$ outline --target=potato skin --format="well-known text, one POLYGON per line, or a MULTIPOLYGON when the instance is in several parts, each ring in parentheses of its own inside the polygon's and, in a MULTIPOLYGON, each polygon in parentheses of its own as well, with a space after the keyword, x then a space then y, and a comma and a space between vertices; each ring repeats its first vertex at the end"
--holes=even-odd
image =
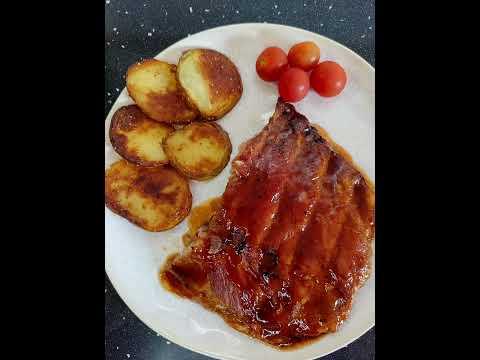
POLYGON ((130 162, 141 166, 150 167, 160 166, 168 163, 168 159, 163 150, 162 145, 164 138, 175 130, 170 126, 153 120, 143 113, 137 105, 129 105, 118 109, 113 116, 111 121, 109 135, 111 143, 117 153, 130 162), (158 150, 153 144, 158 143, 158 150))
POLYGON ((147 59, 129 66, 126 77, 127 89, 130 96, 145 114, 157 121, 172 124, 185 124, 190 122, 197 118, 198 114, 197 110, 191 107, 188 102, 182 89, 178 84, 176 76, 176 65, 171 64, 154 59, 147 59))
POLYGON ((227 164, 230 158, 232 147, 228 134, 216 123, 198 122, 190 124, 183 128, 172 133, 164 140, 163 144, 164 150, 170 160, 170 164, 186 177, 197 180, 207 180, 219 174, 227 164))
POLYGON ((192 197, 189 186, 188 181, 174 169, 168 166, 156 168, 146 168, 133 165, 124 160, 120 160, 113 164, 105 173, 105 202, 107 207, 120 216, 148 231, 155 232, 167 230, 174 227, 186 217, 190 211, 192 203, 192 197))
POLYGON ((207 121, 212 121, 220 119, 232 109, 239 101, 243 92, 243 86, 241 78, 237 68, 233 62, 223 54, 217 51, 209 49, 192 49, 183 53, 179 61, 176 72, 179 85, 183 88, 185 94, 190 106, 195 107, 200 113, 203 119, 207 121), (204 96, 208 97, 208 101, 204 101, 204 96))

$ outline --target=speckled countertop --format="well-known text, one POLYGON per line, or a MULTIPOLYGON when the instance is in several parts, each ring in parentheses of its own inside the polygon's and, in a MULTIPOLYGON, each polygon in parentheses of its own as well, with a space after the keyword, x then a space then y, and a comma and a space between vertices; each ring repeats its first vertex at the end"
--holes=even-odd
MULTIPOLYGON (((124 86, 124 75, 129 65, 141 58, 152 57, 170 45, 187 36, 206 29, 223 25, 246 22, 267 22, 283 24, 299 27, 324 35, 337 41, 351 49, 375 66, 375 0, 285 0, 281 1, 267 0, 242 0, 238 1, 216 0, 165 0, 161 1, 127 0, 105 0, 105 117, 124 86)), ((105 274, 105 356, 106 360, 129 359, 154 360, 202 360, 208 357, 197 354, 171 343, 148 328, 130 311, 114 290, 105 274)), ((323 358, 327 360, 370 360, 375 358, 375 327, 349 346, 323 358)))

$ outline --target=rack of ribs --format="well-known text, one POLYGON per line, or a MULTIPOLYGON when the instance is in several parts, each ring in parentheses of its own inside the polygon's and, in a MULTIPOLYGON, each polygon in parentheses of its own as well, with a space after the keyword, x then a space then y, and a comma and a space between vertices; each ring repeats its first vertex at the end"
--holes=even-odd
POLYGON ((369 275, 372 242, 374 237, 374 189, 349 160, 341 156, 293 106, 279 100, 274 114, 262 131, 244 144, 232 164, 232 173, 221 200, 221 205, 206 226, 200 229, 182 254, 175 257, 168 262, 161 275, 163 283, 169 290, 199 303, 222 316, 232 327, 262 341, 278 347, 290 346, 335 330, 348 316, 356 290, 361 287, 369 275))

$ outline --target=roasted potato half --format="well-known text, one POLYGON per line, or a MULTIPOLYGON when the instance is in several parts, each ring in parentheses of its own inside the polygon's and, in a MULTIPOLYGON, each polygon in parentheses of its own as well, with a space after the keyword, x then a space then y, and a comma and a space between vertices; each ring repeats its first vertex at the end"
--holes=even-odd
POLYGON ((188 181, 174 169, 168 166, 153 168, 139 167, 124 160, 120 160, 112 165, 105 173, 105 203, 112 211, 144 229, 153 232, 158 232, 172 228, 182 221, 188 214, 191 208, 192 198, 188 181))
POLYGON ((180 59, 177 68, 177 77, 180 85, 184 90, 191 105, 198 109, 202 117, 208 120, 216 120, 222 117, 232 109, 240 99, 243 91, 243 87, 240 75, 235 65, 224 55, 216 51, 208 49, 193 49, 184 53, 180 59))
POLYGON ((183 128, 172 133, 164 140, 163 146, 171 165, 184 175, 192 179, 201 180, 206 180, 215 176, 221 172, 228 162, 230 158, 232 147, 228 134, 217 124, 204 122, 196 122, 188 125, 183 128))
POLYGON ((181 89, 178 85, 176 77, 176 66, 168 63, 153 59, 148 59, 133 65, 128 69, 126 79, 127 87, 129 94, 142 111, 154 120, 169 123, 188 123, 195 119, 198 115, 197 111, 189 106, 181 89))
POLYGON ((109 134, 111 143, 116 152, 128 161, 141 166, 150 167, 160 166, 168 163, 168 159, 162 147, 163 140, 175 130, 170 126, 153 120, 146 115, 135 105, 129 105, 121 108, 116 111, 112 118, 109 134))

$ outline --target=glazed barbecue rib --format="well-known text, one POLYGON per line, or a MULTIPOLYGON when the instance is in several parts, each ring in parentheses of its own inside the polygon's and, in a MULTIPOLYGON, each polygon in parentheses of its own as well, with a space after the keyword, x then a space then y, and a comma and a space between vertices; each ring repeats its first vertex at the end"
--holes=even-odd
POLYGON ((162 278, 167 287, 178 294, 191 299, 218 313, 234 328, 275 346, 288 346, 335 330, 348 317, 354 293, 368 277, 372 240, 374 236, 374 191, 351 163, 335 152, 303 115, 296 112, 294 106, 278 101, 275 113, 265 128, 256 136, 245 144, 232 164, 232 174, 222 198, 222 205, 215 213, 206 228, 200 230, 184 254, 173 259, 165 267, 162 278))

